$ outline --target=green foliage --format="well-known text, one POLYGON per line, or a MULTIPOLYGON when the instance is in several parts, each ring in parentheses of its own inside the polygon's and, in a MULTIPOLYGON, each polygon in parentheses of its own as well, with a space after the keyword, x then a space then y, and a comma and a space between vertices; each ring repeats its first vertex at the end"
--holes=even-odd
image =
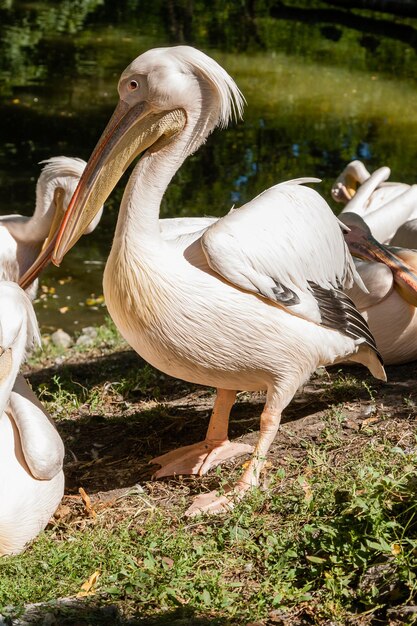
POLYGON ((58 375, 55 375, 49 383, 44 383, 39 386, 38 390, 39 398, 44 404, 48 411, 54 414, 57 420, 61 414, 67 415, 79 410, 81 406, 87 398, 88 393, 86 389, 80 385, 68 384, 67 380, 65 386, 58 375))
POLYGON ((85 353, 90 353, 95 350, 101 353, 122 348, 127 345, 118 332, 113 322, 110 317, 106 316, 103 324, 95 327, 96 332, 96 336, 91 338, 91 342, 80 345, 74 344, 70 349, 64 348, 54 345, 49 335, 42 336, 42 345, 31 353, 28 359, 29 365, 33 367, 41 366, 48 362, 58 359, 57 363, 65 356, 80 354, 85 353))
MULTIPOLYGON (((301 512, 299 501, 294 504, 292 516, 296 524, 293 530, 295 537, 277 537, 270 548, 276 559, 275 564, 280 570, 279 585, 288 587, 298 581, 303 581, 298 591, 314 590, 339 607, 365 610, 393 597, 407 599, 415 590, 415 583, 417 535, 416 507, 412 497, 417 477, 414 458, 412 464, 406 462, 388 472, 386 467, 369 466, 353 468, 353 477, 344 484, 338 482, 333 488, 320 477, 309 477, 309 487, 313 495, 310 501, 306 497, 304 507, 309 509, 309 517, 301 526, 296 519, 301 512), (391 578, 395 581, 394 588, 390 589, 391 578)), ((282 510, 282 498, 272 503, 278 512, 282 510)), ((280 603, 288 604, 283 595, 280 603)))
POLYGON ((118 603, 130 614, 139 609, 145 615, 188 604, 201 612, 209 608, 211 615, 243 620, 264 618, 271 611, 281 611, 285 615, 307 603, 316 616, 316 624, 330 620, 343 625, 352 617, 368 611, 384 622, 388 607, 407 603, 416 591, 417 551, 417 522, 415 496, 417 469, 415 453, 407 453, 380 440, 377 451, 371 444, 356 451, 339 468, 309 455, 303 467, 294 461, 295 477, 291 465, 275 473, 268 492, 256 492, 228 515, 189 521, 181 519, 181 509, 169 513, 153 506, 141 509, 139 496, 131 496, 138 509, 137 515, 129 514, 121 524, 119 518, 123 513, 123 501, 116 521, 112 526, 104 514, 99 515, 95 524, 82 531, 70 526, 57 533, 47 531, 21 556, 4 558, 0 563, 0 612, 8 604, 20 604, 75 594, 93 571, 100 570, 97 596, 118 603))
MULTIPOLYGON (((185 215, 222 215, 233 205, 241 205, 267 187, 280 181, 307 175, 325 179, 317 188, 330 201, 330 183, 351 158, 362 158, 371 169, 386 163, 392 170, 392 178, 412 183, 415 179, 417 112, 415 85, 417 62, 412 37, 417 21, 353 10, 349 13, 368 18, 357 26, 343 23, 343 11, 334 11, 334 23, 318 19, 329 3, 289 0, 279 3, 268 0, 229 2, 217 0, 208 7, 201 0, 145 3, 135 0, 119 3, 106 0, 60 0, 56 2, 2 2, 0 8, 0 84, 2 127, 0 131, 0 175, 3 191, 1 213, 34 211, 34 182, 39 174, 39 161, 56 153, 88 157, 116 101, 116 78, 133 57, 152 46, 186 42, 209 52, 235 77, 248 102, 244 123, 226 132, 215 132, 201 151, 189 158, 172 182, 162 202, 161 217, 185 215), (400 35, 399 26, 411 35, 409 44, 400 35)), ((93 236, 83 238, 64 262, 62 270, 51 269, 43 276, 57 293, 36 305, 44 328, 62 326, 74 333, 78 326, 98 323, 104 316, 104 306, 89 307, 85 304, 91 292, 101 293, 102 263, 109 249, 121 195, 121 187, 108 202, 101 224, 93 236), (74 280, 66 286, 57 282, 68 274, 74 280)))
POLYGON ((160 372, 159 372, 146 363, 143 367, 137 368, 118 381, 112 384, 113 390, 125 397, 132 394, 136 396, 141 395, 151 396, 155 399, 159 399, 161 394, 159 383, 161 376, 160 372))

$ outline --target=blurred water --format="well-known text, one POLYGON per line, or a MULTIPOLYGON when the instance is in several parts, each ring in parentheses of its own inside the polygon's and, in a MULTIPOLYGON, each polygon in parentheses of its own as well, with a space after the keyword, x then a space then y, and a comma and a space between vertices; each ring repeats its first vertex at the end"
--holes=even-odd
MULTIPOLYGON (((269 8, 270 2, 251 3, 260 10, 253 15, 233 12, 230 3, 214 2, 211 13, 197 0, 185 10, 186 3, 155 1, 150 9, 137 0, 113 3, 108 0, 41 2, 0 1, 0 186, 0 214, 33 212, 35 184, 40 168, 38 161, 59 154, 87 158, 117 102, 116 84, 121 71, 137 55, 151 47, 183 42, 196 44, 215 57, 237 81, 248 101, 244 121, 223 132, 215 131, 205 146, 182 167, 167 191, 162 208, 162 216, 211 214, 220 216, 233 205, 243 203, 273 183, 302 176, 317 176, 324 179, 320 191, 329 199, 330 184, 349 159, 362 158, 371 169, 383 164, 392 166, 393 178, 415 183, 417 113, 416 70, 416 20, 383 17, 367 12, 366 19, 359 13, 333 11, 331 16, 314 9, 314 21, 308 11, 288 8, 280 13, 269 8)), ((109 201, 101 224, 93 235, 83 238, 59 268, 49 268, 42 277, 43 288, 36 308, 44 331, 60 327, 71 331, 102 320, 106 310, 101 300, 103 268, 110 246, 125 177, 109 201)))

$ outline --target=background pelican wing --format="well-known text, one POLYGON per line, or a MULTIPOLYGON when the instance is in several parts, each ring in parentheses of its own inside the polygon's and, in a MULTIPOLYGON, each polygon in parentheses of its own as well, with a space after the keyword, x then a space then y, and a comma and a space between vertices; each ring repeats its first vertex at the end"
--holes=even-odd
POLYGON ((355 265, 369 293, 362 291, 356 284, 348 291, 349 296, 354 300, 357 308, 361 311, 365 311, 371 307, 379 304, 391 294, 394 286, 394 278, 391 269, 384 264, 360 260, 356 260, 355 265))

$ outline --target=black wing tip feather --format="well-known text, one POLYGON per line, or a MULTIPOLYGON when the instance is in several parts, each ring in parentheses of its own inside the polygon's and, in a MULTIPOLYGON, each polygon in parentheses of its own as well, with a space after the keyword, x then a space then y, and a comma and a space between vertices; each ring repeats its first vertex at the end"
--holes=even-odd
POLYGON ((314 283, 309 283, 313 294, 317 301, 322 318, 321 324, 326 327, 340 332, 354 339, 360 339, 365 340, 366 344, 374 351, 380 362, 383 366, 383 359, 378 349, 374 338, 366 321, 356 307, 353 301, 341 289, 326 289, 314 283))
POLYGON ((281 283, 274 279, 275 287, 272 288, 276 301, 286 306, 291 306, 299 304, 300 300, 296 293, 292 290, 281 283))

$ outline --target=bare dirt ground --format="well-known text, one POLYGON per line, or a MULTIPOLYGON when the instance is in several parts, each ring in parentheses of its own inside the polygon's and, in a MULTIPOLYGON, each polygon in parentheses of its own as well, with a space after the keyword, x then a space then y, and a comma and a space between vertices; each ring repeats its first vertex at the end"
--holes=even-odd
MULTIPOLYGON (((144 362, 132 351, 127 350, 101 355, 77 355, 62 364, 28 372, 32 386, 36 389, 57 375, 87 390, 97 386, 100 398, 93 404, 84 404, 72 418, 59 421, 58 427, 67 449, 65 464, 66 492, 61 515, 79 515, 82 504, 78 489, 82 487, 96 505, 113 506, 118 497, 131 489, 144 488, 155 504, 168 507, 180 497, 187 505, 195 493, 214 488, 216 476, 211 475, 201 478, 182 477, 153 481, 150 459, 162 453, 204 438, 214 398, 213 390, 197 387, 155 372, 147 383, 145 388, 130 389, 125 393, 107 393, 112 384, 128 373, 144 367, 144 362)), ((333 452, 335 463, 342 462, 343 456, 369 442, 369 432, 365 437, 362 429, 371 427, 405 449, 414 440, 417 397, 417 363, 387 367, 388 383, 381 383, 369 376, 364 368, 357 367, 331 368, 318 373, 300 390, 284 413, 281 427, 269 454, 269 467, 278 467, 291 458, 303 458, 307 443, 318 441, 325 425, 329 407, 340 404, 345 416, 340 426, 343 445, 333 452)), ((258 438, 259 417, 263 404, 263 394, 240 393, 232 411, 229 434, 232 439, 238 438, 253 445, 258 438)), ((240 457, 235 465, 243 463, 240 457)))

